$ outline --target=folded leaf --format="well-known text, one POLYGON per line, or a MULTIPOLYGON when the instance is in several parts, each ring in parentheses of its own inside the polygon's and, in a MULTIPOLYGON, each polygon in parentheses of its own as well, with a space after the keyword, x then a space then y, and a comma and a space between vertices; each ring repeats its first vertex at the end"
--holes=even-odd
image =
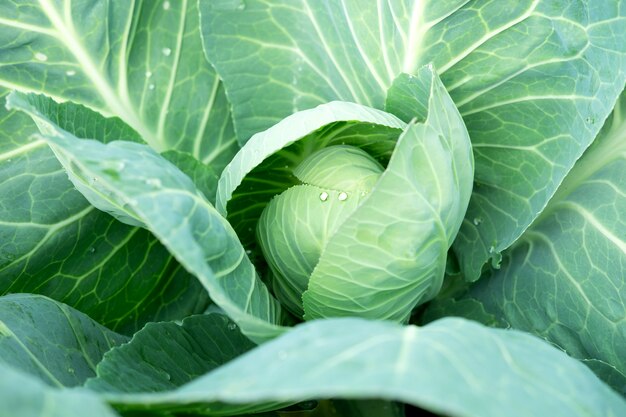
POLYGON ((38 123, 47 125, 46 136, 39 136, 48 142, 76 186, 92 204, 113 214, 116 218, 143 225, 150 230, 184 267, 198 278, 214 302, 236 321, 246 335, 257 341, 269 339, 280 333, 282 317, 280 304, 274 299, 259 279, 236 234, 230 225, 215 209, 187 176, 148 146, 132 142, 116 141, 105 144, 91 140, 80 140, 52 123, 43 114, 17 100, 14 105, 28 112, 38 123))
MULTIPOLYGON (((67 175, 46 143, 31 136, 37 129, 32 119, 22 112, 5 110, 3 105, 0 109, 0 242, 0 293, 28 292, 42 294, 67 304, 87 314, 100 323, 118 331, 131 332, 141 327, 148 321, 178 319, 204 310, 208 301, 201 285, 180 266, 161 244, 147 231, 124 225, 92 207, 67 179, 67 175)), ((13 94, 8 99, 8 105, 39 114, 40 128, 50 130, 50 121, 75 135, 106 142, 119 138, 141 142, 139 135, 117 118, 106 118, 82 106, 71 103, 58 104, 45 96, 13 94)))

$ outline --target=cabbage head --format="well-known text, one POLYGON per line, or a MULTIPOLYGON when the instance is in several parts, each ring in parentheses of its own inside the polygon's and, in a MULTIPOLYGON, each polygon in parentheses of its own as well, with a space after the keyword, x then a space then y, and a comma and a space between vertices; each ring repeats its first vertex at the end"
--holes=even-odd
POLYGON ((461 225, 470 197, 473 180, 473 161, 469 137, 458 111, 434 72, 425 66, 416 77, 401 75, 390 89, 385 111, 349 102, 333 102, 295 113, 250 139, 223 172, 218 188, 217 208, 231 222, 255 263, 267 265, 264 276, 280 302, 297 317, 308 319, 335 316, 357 316, 406 322, 414 307, 433 298, 441 290, 448 251, 461 225), (395 107, 414 111, 393 114, 395 107))

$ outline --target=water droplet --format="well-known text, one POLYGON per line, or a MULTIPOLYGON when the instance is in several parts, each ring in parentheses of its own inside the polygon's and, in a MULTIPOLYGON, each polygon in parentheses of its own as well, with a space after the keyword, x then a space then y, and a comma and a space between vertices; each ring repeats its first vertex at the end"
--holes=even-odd
POLYGON ((76 71, 74 70, 68 70, 64 73, 68 76, 71 77, 75 75, 76 75, 76 71))
POLYGON ((229 323, 228 326, 227 326, 229 330, 233 331, 237 329, 237 325, 234 323, 229 323))
POLYGON ((146 71, 145 73, 145 77, 148 78, 152 77, 153 73, 150 71, 146 71))
POLYGON ((95 253, 96 250, 95 247, 90 247, 89 250, 90 253, 95 253))
POLYGON ((248 250, 250 249, 246 250, 245 252, 248 256, 252 254, 252 250, 248 250))
POLYGON ((150 90, 154 90, 155 88, 155 84, 152 83, 148 85, 148 87, 150 90))
POLYGON ((146 180, 146 184, 147 184, 154 187, 161 187, 162 184, 160 179, 156 178, 151 178, 146 180))
POLYGON ((163 55, 168 56, 170 56, 172 52, 172 50, 170 48, 166 47, 162 49, 162 51, 163 55))
POLYGON ((164 1, 162 6, 163 6, 164 11, 165 10, 169 10, 171 6, 171 3, 168 1, 164 1))
POLYGON ((493 246, 490 246, 489 251, 490 255, 491 254, 495 253, 495 246, 491 245, 493 246))
POLYGON ((595 124, 596 119, 594 118, 596 117, 590 116, 585 119, 586 123, 591 124, 595 124))
POLYGON ((43 62, 47 61, 48 57, 44 54, 39 52, 37 53, 35 53, 34 58, 38 60, 43 62))
POLYGON ((339 201, 345 201, 348 197, 347 193, 343 192, 340 192, 338 196, 339 201))
POLYGON ((322 192, 319 197, 321 201, 327 201, 327 200, 329 196, 330 195, 326 192, 322 192))
POLYGON ((74 369, 70 367, 69 369, 68 367, 68 371, 70 374, 74 374, 75 372, 75 370, 74 369))
POLYGON ((243 1, 235 8, 238 10, 243 10, 245 9, 245 5, 243 1))
POLYGON ((9 163, 13 160, 10 158, 8 160, 7 158, 7 163, 9 163))
POLYGON ((479 217, 477 217, 473 219, 473 224, 476 226, 480 225, 483 221, 483 219, 479 217))

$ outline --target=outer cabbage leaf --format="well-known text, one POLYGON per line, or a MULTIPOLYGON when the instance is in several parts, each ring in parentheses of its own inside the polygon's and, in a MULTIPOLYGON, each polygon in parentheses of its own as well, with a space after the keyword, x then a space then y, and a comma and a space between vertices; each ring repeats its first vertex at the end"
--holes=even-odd
POLYGON ((35 378, 20 372, 0 362, 0 403, 0 416, 23 417, 41 416, 50 417, 85 417, 85 410, 89 410, 89 416, 96 417, 118 417, 120 416, 95 395, 84 390, 64 390, 51 388, 35 378))
POLYGON ((623 87, 626 76, 626 3, 622 0, 567 1, 559 0, 454 0, 399 0, 381 1, 359 0, 316 1, 306 0, 229 0, 216 2, 200 2, 202 31, 206 53, 220 75, 233 106, 233 116, 239 139, 243 141, 289 114, 333 100, 351 101, 382 109, 388 89, 400 73, 414 74, 423 64, 433 64, 463 116, 473 144, 476 163, 476 183, 467 216, 454 247, 467 280, 476 280, 489 258, 497 267, 500 252, 511 245, 540 213, 565 176, 596 135, 623 87))
POLYGON ((175 166, 146 145, 124 141, 114 141, 107 144, 92 140, 81 140, 61 129, 39 112, 22 101, 16 100, 12 104, 30 114, 46 134, 38 137, 47 141, 75 185, 93 205, 105 210, 119 219, 142 225, 150 230, 185 268, 199 279, 213 301, 241 326, 243 332, 257 342, 273 337, 281 332, 281 307, 263 285, 230 224, 220 215, 190 179, 175 166))
POLYGON ((150 392, 171 390, 207 373, 256 346, 241 333, 235 323, 222 314, 210 313, 210 314, 187 317, 179 324, 170 322, 150 323, 134 335, 130 342, 107 353, 98 365, 96 378, 89 380, 86 385, 89 389, 105 392, 150 392))
POLYGON ((62 2, 50 0, 17 0, 0 3, 0 86, 22 91, 43 93, 60 101, 69 100, 82 104, 105 115, 117 116, 139 133, 146 142, 159 151, 174 149, 189 153, 204 163, 212 164, 218 173, 238 149, 227 101, 221 83, 210 65, 203 56, 199 30, 197 2, 192 0, 172 1, 130 1, 70 0, 62 2))
MULTIPOLYGON (((27 292, 43 294, 76 308, 108 327, 124 332, 137 330, 147 321, 176 319, 204 310, 208 301, 199 283, 184 270, 158 241, 147 231, 123 225, 104 213, 94 209, 73 187, 62 167, 44 141, 34 139, 31 135, 38 131, 35 124, 25 113, 5 110, 2 105, 0 116, 0 292, 27 292)), ((79 137, 87 137, 106 142, 119 138, 141 142, 139 135, 117 118, 106 118, 81 106, 70 103, 59 104, 44 96, 14 94, 10 101, 44 114, 50 120, 79 137)))
POLYGON ((21 294, 13 294, 0 297, 0 361, 22 371, 36 376, 48 385, 59 387, 69 387, 81 385, 90 377, 95 376, 96 366, 101 360, 105 352, 127 341, 126 337, 115 333, 98 324, 85 315, 65 305, 39 295, 21 294))
POLYGON ((541 340, 522 332, 487 328, 473 322, 456 318, 444 319, 421 328, 352 318, 310 321, 174 391, 148 394, 103 394, 106 399, 120 408, 164 410, 226 415, 263 410, 274 407, 270 402, 293 402, 317 398, 376 398, 398 400, 442 415, 470 417, 502 417, 502 409, 511 417, 544 415, 570 417, 581 416, 618 416, 626 413, 626 401, 605 385, 585 366, 541 340))
MULTIPOLYGON (((598 137, 569 174, 542 214, 515 244, 505 254, 502 268, 492 273, 470 288, 468 292, 460 297, 462 302, 480 303, 485 311, 494 316, 503 324, 531 332, 561 347, 574 357, 590 361, 593 367, 613 381, 616 389, 626 393, 626 357, 623 350, 626 345, 626 240, 626 94, 623 94, 611 117, 598 137)), ((449 299, 434 306, 433 316, 454 314, 467 316, 469 310, 455 307, 449 299)))

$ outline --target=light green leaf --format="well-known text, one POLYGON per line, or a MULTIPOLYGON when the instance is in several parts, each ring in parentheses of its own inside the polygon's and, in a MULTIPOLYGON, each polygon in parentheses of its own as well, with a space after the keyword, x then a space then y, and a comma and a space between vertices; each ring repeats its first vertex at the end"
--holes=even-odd
POLYGON ((233 117, 240 141, 245 141, 254 133, 265 129, 290 114, 333 100, 350 101, 382 109, 388 89, 400 73, 414 74, 423 64, 433 64, 464 118, 473 143, 476 166, 476 188, 455 248, 466 278, 475 281, 489 258, 496 265, 501 251, 511 245, 540 213, 571 167, 595 137, 626 80, 626 41, 624 27, 626 12, 623 0, 565 1, 560 0, 388 1, 343 0, 322 2, 306 0, 231 1, 199 2, 205 51, 222 79, 233 106, 233 117))
POLYGON ((45 116, 24 106, 25 110, 41 123, 48 123, 49 135, 40 137, 48 142, 78 188, 88 191, 86 195, 92 204, 102 207, 119 218, 127 218, 148 228, 188 271, 197 277, 213 301, 235 320, 245 334, 257 342, 273 337, 282 331, 280 325, 282 317, 280 304, 272 297, 259 279, 236 234, 229 224, 215 209, 189 178, 176 167, 146 145, 123 141, 115 141, 105 144, 91 140, 80 140, 46 120, 45 116))
POLYGON ((0 361, 27 373, 36 376, 48 385, 60 387, 68 387, 81 385, 90 377, 95 376, 96 366, 101 360, 104 353, 128 340, 125 336, 119 335, 103 327, 85 315, 65 305, 39 295, 21 294, 14 294, 0 297, 0 361))
POLYGON ((33 377, 18 371, 0 362, 0 403, 0 416, 23 417, 41 416, 46 417, 84 417, 87 409, 90 417, 120 417, 112 409, 94 395, 84 390, 78 390, 55 389, 45 385, 40 381, 33 377))
POLYGON ((468 417, 501 417, 504 409, 509 417, 543 415, 568 417, 583 416, 618 416, 626 414, 626 402, 604 384, 585 366, 546 343, 522 332, 492 329, 461 319, 444 319, 421 328, 352 318, 320 320, 306 323, 175 391, 151 394, 104 394, 110 402, 124 408, 158 408, 202 412, 211 411, 229 415, 233 408, 266 409, 271 401, 298 401, 315 398, 376 398, 402 401, 439 414, 468 417))
POLYGON ((176 388, 216 368, 256 346, 238 330, 237 325, 222 314, 214 314, 188 317, 180 324, 168 322, 150 323, 137 333, 129 343, 112 350, 106 354, 103 361, 98 364, 97 377, 88 381, 86 387, 97 391, 138 392, 167 391, 176 388))
MULTIPOLYGON (((428 114, 424 123, 409 124, 400 137, 385 171, 368 197, 350 217, 343 223, 329 240, 310 278, 308 288, 302 297, 306 319, 334 316, 357 315, 362 317, 406 321, 415 305, 431 299, 439 292, 443 279, 448 249, 452 244, 462 222, 472 188, 473 162, 469 138, 460 115, 437 76, 428 68, 422 68, 416 77, 401 77, 394 86, 416 84, 420 94, 421 107, 427 109, 428 114)), ((403 103, 409 108, 413 99, 403 103)))
MULTIPOLYGON (((505 255, 502 268, 494 272, 472 287, 462 298, 482 303, 485 310, 511 326, 534 333, 560 346, 575 358, 603 361, 616 368, 622 375, 626 375, 626 357, 623 350, 626 345, 626 286, 624 273, 626 265, 626 95, 623 94, 613 114, 594 143, 576 164, 542 214, 505 255)), ((449 314, 449 309, 441 308, 439 314, 449 314)), ((623 382, 618 388, 626 392, 623 382)))
POLYGON ((88 1, 17 0, 1 3, 0 11, 0 86, 23 91, 44 93, 60 100, 70 100, 87 106, 103 114, 117 116, 139 133, 146 142, 159 151, 174 149, 187 152, 204 163, 211 164, 219 172, 238 148, 224 91, 218 78, 203 54, 199 30, 197 3, 192 0, 170 1, 88 1))
MULTIPOLYGON (((149 232, 123 225, 107 215, 96 210, 74 189, 66 174, 45 142, 31 137, 37 130, 32 120, 23 112, 7 111, 3 105, 0 109, 0 293, 27 292, 43 294, 80 310, 104 325, 120 331, 134 331, 147 321, 176 319, 204 310, 208 301, 198 282, 185 272, 149 232)), ((42 96, 12 95, 12 101, 21 100, 24 107, 45 113, 48 118, 68 131, 105 142, 120 136, 130 140, 139 140, 138 135, 117 118, 107 119, 80 106, 69 103, 59 104, 42 96)))

